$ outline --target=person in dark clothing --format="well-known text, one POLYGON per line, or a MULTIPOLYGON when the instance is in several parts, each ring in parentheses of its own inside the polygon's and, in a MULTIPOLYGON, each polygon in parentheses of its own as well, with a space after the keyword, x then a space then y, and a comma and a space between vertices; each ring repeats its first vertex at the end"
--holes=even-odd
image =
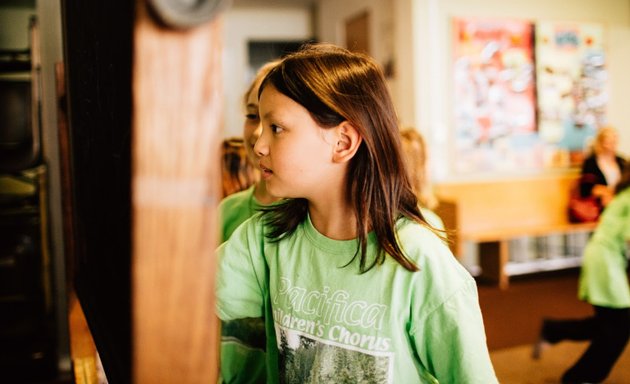
POLYGON ((587 197, 592 196, 596 197, 600 207, 600 213, 603 209, 613 197, 615 188, 621 177, 622 172, 625 166, 625 160, 617 152, 618 135, 615 129, 611 127, 604 127, 599 129, 594 141, 592 154, 584 160, 581 171, 580 186, 580 193, 582 197, 587 197))

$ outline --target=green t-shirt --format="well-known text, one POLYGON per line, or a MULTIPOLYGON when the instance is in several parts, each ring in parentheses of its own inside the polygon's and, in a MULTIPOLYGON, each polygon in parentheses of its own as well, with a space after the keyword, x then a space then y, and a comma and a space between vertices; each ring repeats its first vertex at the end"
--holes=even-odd
POLYGON ((630 187, 616 196, 607 206, 600 217, 599 222, 595 231, 585 248, 584 253, 579 283, 578 297, 594 305, 612 308, 630 308, 630 291, 627 273, 628 261, 626 254, 626 247, 630 237, 630 187))
POLYGON ((257 201, 254 196, 254 184, 248 188, 244 190, 225 197, 221 202, 219 206, 219 213, 221 221, 221 242, 226 241, 237 227, 246 220, 252 216, 261 205, 257 201))
MULTIPOLYGON (((348 264, 357 251, 357 240, 339 241, 325 237, 316 230, 309 219, 301 223, 294 232, 277 243, 265 239, 261 216, 257 214, 237 229, 229 240, 219 248, 219 269, 216 288, 218 315, 223 320, 229 320, 265 316, 267 326, 268 382, 298 383, 424 383, 491 384, 497 381, 489 356, 475 282, 468 272, 459 264, 442 240, 425 227, 405 219, 399 220, 396 230, 405 253, 420 268, 420 272, 409 272, 390 257, 364 274, 358 273, 358 258, 348 264)), ((370 233, 367 255, 374 258, 377 248, 375 234, 370 233)))

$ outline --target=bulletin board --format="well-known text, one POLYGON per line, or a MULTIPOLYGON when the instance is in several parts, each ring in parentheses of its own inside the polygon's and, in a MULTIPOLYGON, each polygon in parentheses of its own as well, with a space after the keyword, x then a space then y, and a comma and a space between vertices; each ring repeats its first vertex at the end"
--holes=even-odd
POLYGON ((600 24, 556 22, 537 22, 536 27, 536 64, 540 139, 555 150, 551 157, 549 165, 573 165, 580 164, 584 153, 589 151, 589 140, 594 136, 596 128, 606 124, 606 106, 608 99, 606 89, 606 77, 603 28, 600 24))
POLYGON ((605 123, 605 107, 607 100, 605 88, 606 76, 602 25, 585 23, 535 22, 528 20, 469 18, 453 17, 453 154, 452 168, 455 174, 558 168, 567 168, 580 163, 596 128, 605 123))
POLYGON ((532 147, 536 133, 535 88, 534 70, 533 25, 530 21, 456 18, 454 22, 454 104, 456 159, 455 166, 457 172, 480 171, 491 171, 499 167, 507 168, 529 166, 535 166, 538 159, 531 157, 532 147))

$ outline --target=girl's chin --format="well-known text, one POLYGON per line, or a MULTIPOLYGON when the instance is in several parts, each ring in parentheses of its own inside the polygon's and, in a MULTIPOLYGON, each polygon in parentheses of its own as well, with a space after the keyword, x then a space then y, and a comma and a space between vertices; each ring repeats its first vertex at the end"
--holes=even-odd
POLYGON ((273 185, 273 181, 272 183, 267 182, 266 185, 266 189, 269 194, 277 198, 290 198, 290 196, 287 196, 286 191, 284 191, 276 186, 273 185))

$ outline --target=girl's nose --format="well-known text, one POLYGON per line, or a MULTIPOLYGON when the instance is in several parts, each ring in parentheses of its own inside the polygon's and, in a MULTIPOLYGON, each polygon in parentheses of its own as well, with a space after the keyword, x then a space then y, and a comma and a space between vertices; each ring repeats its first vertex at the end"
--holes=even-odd
POLYGON ((259 125, 259 127, 254 134, 258 134, 259 135, 254 146, 254 153, 258 156, 264 156, 268 154, 268 146, 266 138, 264 134, 264 130, 263 130, 261 125, 259 125))

